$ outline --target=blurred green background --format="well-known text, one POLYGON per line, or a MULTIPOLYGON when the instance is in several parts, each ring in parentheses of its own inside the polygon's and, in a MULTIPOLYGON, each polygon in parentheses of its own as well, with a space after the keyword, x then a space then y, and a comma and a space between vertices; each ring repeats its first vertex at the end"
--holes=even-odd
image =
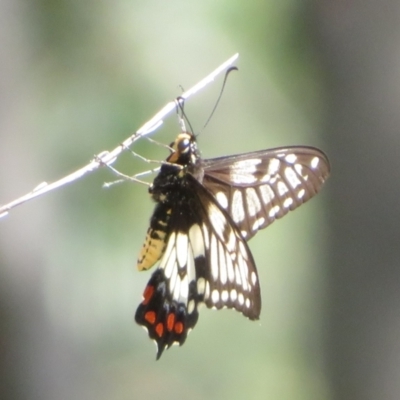
MULTIPOLYGON (((105 169, 15 209, 0 224, 0 399, 50 400, 73 399, 270 399, 289 400, 400 399, 400 294, 398 206, 400 188, 398 172, 400 76, 400 5, 395 0, 342 2, 254 1, 154 1, 0 0, 0 204, 26 193, 42 181, 51 182, 86 164, 97 153, 114 148, 171 100, 203 77, 237 51, 239 72, 231 75, 218 110, 198 140, 204 158, 286 145, 305 144, 321 147, 329 154, 333 168, 332 177, 319 197, 256 236, 250 243, 259 271, 263 303, 261 320, 252 323, 233 311, 202 310, 198 324, 182 348, 171 348, 155 363, 155 346, 132 318, 151 273, 138 273, 135 264, 153 208, 145 186, 127 183, 103 189, 102 184, 115 178, 105 169)), ((201 131, 217 98, 222 82, 221 78, 186 103, 186 112, 196 132, 201 131)), ((173 114, 152 137, 169 144, 180 129, 173 114)), ((149 167, 126 153, 118 161, 117 168, 131 175, 149 167)), ((136 152, 156 160, 166 158, 166 150, 143 141, 135 146, 136 152)))

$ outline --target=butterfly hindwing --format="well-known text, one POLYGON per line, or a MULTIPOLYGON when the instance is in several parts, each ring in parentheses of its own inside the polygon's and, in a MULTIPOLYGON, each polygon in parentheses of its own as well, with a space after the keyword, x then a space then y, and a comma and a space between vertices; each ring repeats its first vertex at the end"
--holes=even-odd
POLYGON ((165 239, 165 248, 157 269, 153 274, 145 289, 142 302, 137 309, 135 319, 137 323, 147 328, 150 337, 157 342, 157 360, 161 355, 163 351, 174 343, 183 344, 189 331, 196 324, 198 317, 198 305, 204 298, 197 293, 197 278, 204 269, 204 253, 199 253, 199 246, 194 247, 189 240, 190 227, 197 226, 199 218, 193 208, 196 199, 195 194, 183 187, 180 196, 176 198, 171 207, 162 203, 157 204, 154 214, 161 216, 168 213, 167 224, 164 229, 169 233, 165 239))
POLYGON ((251 319, 258 319, 261 308, 261 301, 258 277, 254 261, 250 249, 227 212, 220 206, 212 195, 199 183, 190 177, 196 184, 203 215, 202 233, 206 251, 206 274, 205 278, 206 294, 205 302, 207 307, 219 309, 225 307, 235 309, 251 319))
POLYGON ((233 308, 251 319, 258 319, 261 307, 261 302, 258 278, 253 258, 247 244, 238 231, 229 216, 219 205, 211 194, 192 176, 188 174, 185 189, 188 193, 182 193, 183 204, 181 202, 171 209, 168 226, 169 235, 165 249, 158 268, 153 274, 143 294, 143 300, 136 312, 135 319, 141 325, 146 327, 150 337, 156 341, 158 348, 157 357, 160 357, 164 349, 174 343, 183 344, 189 331, 194 327, 198 319, 198 305, 203 302, 210 308, 233 308))

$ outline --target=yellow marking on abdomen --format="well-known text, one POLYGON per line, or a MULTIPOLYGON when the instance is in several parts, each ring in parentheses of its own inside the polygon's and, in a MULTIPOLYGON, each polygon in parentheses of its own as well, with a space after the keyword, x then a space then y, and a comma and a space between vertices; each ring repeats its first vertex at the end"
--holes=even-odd
POLYGON ((154 230, 149 228, 143 245, 139 255, 137 263, 137 267, 139 271, 146 270, 150 269, 161 257, 165 250, 166 245, 165 240, 166 232, 159 230, 154 230))

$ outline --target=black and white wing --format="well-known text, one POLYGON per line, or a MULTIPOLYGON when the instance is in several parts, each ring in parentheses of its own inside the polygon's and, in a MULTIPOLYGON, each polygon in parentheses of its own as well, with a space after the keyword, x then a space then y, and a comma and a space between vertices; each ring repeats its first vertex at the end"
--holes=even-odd
POLYGON ((144 243, 138 259, 139 270, 151 268, 158 260, 159 265, 147 285, 135 316, 136 322, 146 328, 150 337, 156 341, 158 349, 157 358, 174 343, 183 344, 189 331, 197 324, 199 303, 204 303, 210 308, 233 308, 251 319, 258 319, 261 308, 260 290, 256 268, 247 241, 258 231, 297 207, 315 195, 329 176, 330 168, 327 156, 317 149, 309 147, 292 147, 272 149, 202 161, 197 148, 195 136, 189 133, 181 132, 170 146, 172 152, 148 189, 156 205, 144 243))
MULTIPOLYGON (((137 323, 147 328, 149 336, 156 341, 158 349, 157 358, 161 356, 163 351, 174 343, 183 344, 189 331, 194 327, 198 319, 198 305, 203 302, 210 308, 233 308, 251 319, 258 319, 261 308, 260 290, 257 273, 252 255, 245 240, 226 211, 216 202, 214 197, 193 177, 188 174, 187 183, 182 189, 181 201, 168 210, 170 217, 168 221, 166 246, 157 270, 153 274, 145 289, 142 302, 136 311, 135 318, 137 323)), ((163 203, 156 206, 163 207, 163 203)))
POLYGON ((203 160, 204 175, 203 184, 215 197, 221 206, 231 217, 245 239, 249 240, 258 230, 266 227, 276 219, 281 217, 298 207, 316 194, 328 177, 330 172, 329 161, 324 153, 314 147, 293 146, 266 150, 212 159, 203 160))

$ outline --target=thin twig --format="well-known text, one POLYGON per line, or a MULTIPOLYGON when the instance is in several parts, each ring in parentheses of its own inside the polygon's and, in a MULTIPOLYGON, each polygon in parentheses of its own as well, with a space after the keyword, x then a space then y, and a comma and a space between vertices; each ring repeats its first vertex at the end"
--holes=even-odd
POLYGON ((163 122, 163 118, 167 116, 170 112, 176 109, 176 103, 187 99, 196 93, 214 80, 216 76, 227 69, 238 58, 238 54, 235 54, 207 76, 191 88, 179 96, 178 100, 171 101, 167 104, 147 122, 133 134, 112 151, 105 151, 96 156, 84 167, 66 176, 61 179, 49 184, 44 182, 37 186, 30 192, 5 205, 0 207, 0 218, 6 216, 11 209, 26 202, 80 178, 87 174, 96 170, 100 167, 106 165, 110 165, 114 163, 123 150, 130 147, 136 141, 140 138, 149 134, 161 126, 163 122))

